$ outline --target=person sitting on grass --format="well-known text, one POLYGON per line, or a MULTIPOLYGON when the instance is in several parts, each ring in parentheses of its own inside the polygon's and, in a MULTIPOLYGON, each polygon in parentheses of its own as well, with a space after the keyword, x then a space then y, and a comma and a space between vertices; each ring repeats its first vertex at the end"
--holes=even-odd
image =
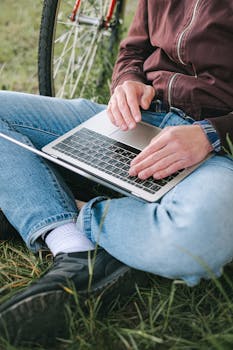
MULTIPOLYGON (((4 139, 0 139, 0 206, 6 218, 22 237, 29 249, 35 252, 46 245, 54 255, 54 263, 49 271, 28 287, 0 305, 0 333, 15 343, 30 340, 40 342, 47 337, 55 338, 63 335, 66 328, 64 314, 68 304, 71 308, 74 302, 66 287, 73 286, 79 295, 94 295, 98 292, 131 294, 138 276, 146 276, 145 271, 171 279, 180 278, 193 287, 203 278, 221 275, 222 269, 233 257, 233 220, 232 211, 233 161, 228 155, 227 134, 233 141, 233 72, 232 57, 233 49, 232 0, 221 2, 217 0, 162 1, 140 0, 127 37, 121 44, 119 53, 113 72, 111 97, 107 107, 82 99, 66 100, 5 91, 0 93, 0 131, 38 149, 106 108, 111 122, 123 131, 136 128, 139 121, 143 120, 164 129, 131 163, 129 174, 144 179, 151 177, 162 179, 182 169, 204 161, 197 169, 156 202, 148 203, 129 197, 107 199, 102 196, 94 197, 79 209, 64 177, 52 164, 4 139), (91 286, 88 259, 93 258, 97 243, 100 247, 96 253, 91 286)), ((77 176, 76 180, 80 186, 84 186, 85 180, 77 176)))

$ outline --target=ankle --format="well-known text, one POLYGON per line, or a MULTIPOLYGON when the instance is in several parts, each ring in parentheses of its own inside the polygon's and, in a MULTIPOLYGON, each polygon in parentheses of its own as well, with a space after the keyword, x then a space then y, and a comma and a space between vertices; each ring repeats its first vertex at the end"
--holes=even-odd
POLYGON ((43 237, 44 240, 48 247, 51 251, 54 256, 60 253, 66 253, 81 252, 95 249, 93 243, 81 232, 79 232, 75 223, 69 223, 60 226, 51 231, 43 237))

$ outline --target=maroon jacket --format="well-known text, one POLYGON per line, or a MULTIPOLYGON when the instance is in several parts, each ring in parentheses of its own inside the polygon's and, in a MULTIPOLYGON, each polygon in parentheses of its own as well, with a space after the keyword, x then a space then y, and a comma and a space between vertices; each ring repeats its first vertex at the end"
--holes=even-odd
POLYGON ((222 146, 227 147, 226 138, 227 132, 233 142, 233 0, 139 0, 137 10, 127 38, 120 44, 120 52, 114 69, 112 83, 112 92, 117 85, 127 80, 134 80, 153 85, 156 91, 157 97, 162 100, 168 106, 174 106, 183 110, 190 116, 197 120, 209 119, 215 128, 221 140, 222 146))

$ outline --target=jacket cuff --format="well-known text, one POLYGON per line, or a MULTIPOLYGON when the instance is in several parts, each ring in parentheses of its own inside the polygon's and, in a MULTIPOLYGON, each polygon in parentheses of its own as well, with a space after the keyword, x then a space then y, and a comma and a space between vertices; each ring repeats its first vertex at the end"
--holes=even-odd
POLYGON ((214 151, 216 152, 220 152, 221 150, 221 143, 220 139, 216 130, 213 126, 208 120, 204 119, 205 120, 198 121, 193 124, 199 124, 208 139, 213 148, 214 151))

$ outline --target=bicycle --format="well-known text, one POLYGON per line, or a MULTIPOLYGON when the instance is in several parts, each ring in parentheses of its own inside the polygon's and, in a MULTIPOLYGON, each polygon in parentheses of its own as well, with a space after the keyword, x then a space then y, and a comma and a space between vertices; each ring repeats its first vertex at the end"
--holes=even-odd
POLYGON ((126 0, 75 0, 53 0, 44 0, 40 30, 38 60, 38 70, 39 88, 40 94, 48 96, 56 96, 66 98, 83 97, 95 99, 98 102, 104 102, 103 96, 109 88, 108 78, 112 70, 114 58, 119 41, 119 30, 122 24, 126 0))

